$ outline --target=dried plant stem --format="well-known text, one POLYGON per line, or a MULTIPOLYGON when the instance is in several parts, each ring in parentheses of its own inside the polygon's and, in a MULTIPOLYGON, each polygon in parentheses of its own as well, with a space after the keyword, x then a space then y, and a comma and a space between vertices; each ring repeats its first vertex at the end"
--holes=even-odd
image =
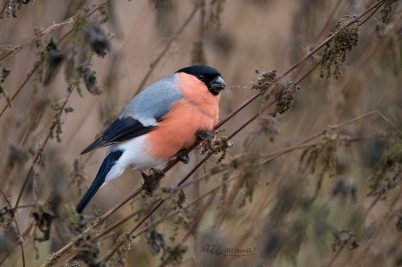
MULTIPOLYGON (((189 227, 189 229, 183 237, 178 243, 178 246, 182 245, 194 231, 197 226, 202 218, 205 212, 212 203, 216 195, 216 193, 213 193, 208 200, 204 205, 200 211, 198 213, 189 227)), ((166 264, 163 260, 159 265, 159 267, 162 267, 166 265, 166 264)))
MULTIPOLYGON (((45 60, 41 60, 32 70, 27 76, 23 83, 22 84, 12 96, 11 98, 10 98, 12 102, 15 98, 20 92, 26 84, 31 77, 32 77, 35 72, 44 61, 45 60)), ((2 116, 9 106, 10 105, 6 105, 0 113, 0 117, 2 116)))
MULTIPOLYGON (((319 45, 310 52, 303 58, 288 69, 282 74, 282 78, 288 74, 295 69, 302 63, 309 58, 323 47, 329 42, 337 35, 339 31, 336 32, 330 36, 319 45)), ((346 28, 357 22, 368 13, 372 10, 377 8, 381 6, 384 2, 386 0, 382 0, 373 5, 361 14, 357 16, 344 27, 345 28, 346 28)))
MULTIPOLYGON (((27 76, 24 81, 11 98, 11 101, 13 101, 23 88, 36 71, 43 63, 45 59, 41 59, 37 64, 27 76)), ((49 32, 53 29, 54 29, 57 24, 54 25, 50 27, 41 34, 35 37, 30 40, 19 46, 17 47, 21 47, 19 50, 36 40, 45 34, 45 31, 49 32)), ((109 2, 111 0, 107 0, 103 2, 98 4, 97 4, 95 8, 87 15, 90 16, 96 12, 98 10, 105 4, 109 2)), ((59 42, 63 41, 66 38, 74 31, 72 29, 69 31, 60 38, 59 42)), ((2 116, 9 106, 10 105, 6 105, 0 113, 0 117, 3 117, 2 116)), ((78 14, 77 14, 64 21, 70 23, 70 19, 72 23, 74 18, 78 16, 78 14)), ((15 51, 11 51, 3 57, 0 61, 5 57, 9 56, 10 54, 14 52, 15 51)), ((66 24, 61 24, 64 25, 66 24)))
POLYGON ((312 71, 320 65, 321 61, 318 61, 309 71, 294 83, 294 85, 296 85, 300 84, 300 82, 304 80, 307 76, 311 74, 312 71))
POLYGON ((336 251, 335 255, 334 253, 330 260, 325 266, 326 267, 330 267, 338 257, 340 255, 344 248, 344 246, 341 247, 337 250, 339 251, 336 251))
POLYGON ((381 8, 381 7, 384 3, 384 1, 378 5, 371 14, 360 23, 359 22, 359 26, 361 26, 363 24, 374 15, 379 8, 381 8))
MULTIPOLYGON (((184 28, 190 21, 200 6, 196 6, 193 12, 183 26, 179 30, 170 40, 168 44, 155 61, 151 63, 150 68, 148 72, 145 76, 139 87, 140 90, 149 78, 155 67, 159 62, 163 56, 168 50, 170 46, 181 32, 184 28)), ((278 80, 282 78, 291 72, 307 59, 310 57, 323 47, 334 38, 337 33, 335 33, 328 38, 307 55, 300 61, 292 66, 282 74, 282 75, 278 80)), ((258 98, 259 94, 255 94, 248 99, 236 109, 232 112, 219 123, 215 127, 216 130, 225 123, 245 107, 258 98)), ((141 188, 135 191, 128 197, 111 210, 99 219, 98 225, 105 219, 126 203, 133 197, 139 194, 141 188)), ((384 0, 378 2, 365 11, 365 12, 358 16, 345 27, 347 27, 355 23, 361 18, 370 12, 384 3, 384 0)), ((154 207, 133 229, 130 233, 131 234, 164 202, 160 200, 154 207)), ((65 252, 73 246, 70 243, 62 249, 51 257, 49 263, 56 258, 55 255, 60 255, 65 252)), ((162 170, 166 172, 172 168, 179 160, 175 159, 162 170)), ((118 248, 116 248, 106 256, 105 260, 109 260, 118 248)), ((235 136, 242 129, 258 116, 258 115, 253 119, 248 121, 246 125, 244 125, 235 133, 231 137, 235 136)), ((188 151, 191 151, 198 144, 194 144, 188 151)), ((180 184, 187 180, 189 176, 186 176, 180 184)), ((305 75, 302 79, 307 76, 305 75)), ((381 117, 385 118, 384 116, 381 117)), ((96 227, 97 225, 93 226, 96 227)))
MULTIPOLYGON (((28 45, 32 43, 36 40, 49 33, 55 29, 73 22, 75 18, 79 16, 79 12, 71 17, 60 23, 56 24, 54 24, 34 37, 20 45, 16 46, 15 49, 9 52, 2 57, 0 59, 0 63, 3 63, 11 57, 16 53, 27 46, 28 45)), ((99 9, 104 5, 110 1, 111 0, 106 0, 96 5, 93 9, 88 15, 89 16, 99 9)))
MULTIPOLYGON (((219 189, 226 183, 228 183, 239 177, 240 176, 236 176, 221 184, 211 189, 200 196, 192 202, 184 207, 183 208, 183 209, 187 209, 191 207, 197 203, 202 199, 210 194, 215 192, 219 189)), ((157 225, 168 218, 180 212, 180 210, 177 210, 170 213, 166 216, 155 221, 151 224, 148 226, 140 230, 137 234, 137 236, 143 233, 152 227, 156 226, 157 225)))
MULTIPOLYGON (((130 236, 132 236, 135 230, 146 220, 162 205, 164 201, 162 200, 160 200, 142 219, 141 221, 137 223, 135 227, 127 234, 130 236)), ((106 262, 116 253, 119 248, 120 248, 121 244, 117 245, 116 246, 110 253, 109 253, 104 257, 103 261, 106 262)))
MULTIPOLYGON (((328 38, 302 59, 287 70, 276 80, 278 80, 284 77, 296 68, 303 62, 314 54, 334 38, 337 32, 328 38)), ((219 128, 239 112, 256 99, 257 99, 260 94, 258 93, 252 96, 244 102, 238 107, 223 119, 215 126, 215 130, 219 128)), ((384 0, 383 0, 373 5, 364 12, 358 16, 344 27, 348 27, 354 23, 356 23, 360 18, 364 16, 372 10, 383 4, 384 0)), ((162 170, 166 172, 172 168, 179 160, 175 159, 162 170)), ((299 83, 314 69, 318 66, 318 62, 307 74, 297 81, 297 85, 299 83)), ((194 149, 198 145, 195 144, 187 150, 188 153, 194 149)), ((247 124, 246 126, 253 120, 259 116, 255 115, 247 124)), ((242 125, 242 129, 244 128, 242 125)))
MULTIPOLYGON (((335 13, 338 9, 340 5, 343 0, 338 0, 337 4, 335 6, 332 10, 325 24, 318 35, 317 36, 315 43, 317 43, 324 33, 327 28, 331 22, 333 17, 334 17, 335 13)), ((303 70, 306 64, 304 64, 302 68, 300 70, 296 75, 297 78, 299 75, 303 70)))
POLYGON ((2 57, 0 59, 0 63, 3 63, 10 58, 16 53, 25 47, 41 37, 48 33, 49 33, 56 28, 58 28, 61 26, 69 24, 73 22, 74 18, 78 16, 78 14, 77 14, 72 17, 60 23, 56 24, 54 24, 50 27, 34 37, 20 45, 16 46, 13 50, 7 53, 2 57))
POLYGON ((333 17, 340 6, 343 0, 338 0, 338 1, 335 6, 332 10, 328 18, 328 19, 318 35, 317 36, 317 43, 322 36, 329 25, 330 24, 333 17))
POLYGON ((161 52, 155 60, 150 63, 150 66, 148 71, 139 85, 135 91, 133 95, 134 98, 140 91, 144 86, 147 81, 153 72, 155 68, 167 52, 173 43, 191 21, 201 6, 200 4, 197 4, 190 15, 182 25, 177 31, 170 39, 169 41, 161 52))
MULTIPOLYGON (((24 247, 23 242, 19 242, 20 244, 21 254, 22 266, 25 267, 25 258, 24 247)), ((5 194, 1 188, 0 187, 1 194, 2 192, 3 197, 10 209, 12 209, 12 206, 9 199, 5 194)), ((14 220, 17 232, 19 238, 22 238, 19 227, 18 222, 16 217, 15 215, 14 220)))
MULTIPOLYGON (((294 145, 284 149, 278 150, 280 151, 275 151, 265 155, 267 158, 260 163, 264 164, 286 153, 293 151, 293 150, 302 148, 306 146, 310 146, 310 144, 305 144, 308 142, 320 136, 328 130, 323 130, 323 131, 315 133, 306 139, 294 145)), ((329 129, 333 130, 346 126, 368 116, 376 114, 378 115, 388 123, 395 127, 395 125, 385 117, 382 113, 377 110, 372 111, 347 121, 338 125, 331 125, 329 129)), ((313 144, 312 142, 311 145, 313 144)))
MULTIPOLYGON (((102 236, 106 233, 108 233, 122 224, 139 213, 139 211, 136 211, 129 215, 124 218, 123 218, 116 222, 112 225, 107 228, 100 236, 102 236)), ((182 184, 182 185, 177 187, 177 189, 183 189, 187 187, 197 183, 211 176, 209 174, 205 174, 187 183, 182 184)), ((228 169, 228 167, 226 167, 214 172, 212 175, 214 175, 222 172, 228 169)), ((169 196, 161 200, 165 200, 169 198, 171 197, 169 196)))

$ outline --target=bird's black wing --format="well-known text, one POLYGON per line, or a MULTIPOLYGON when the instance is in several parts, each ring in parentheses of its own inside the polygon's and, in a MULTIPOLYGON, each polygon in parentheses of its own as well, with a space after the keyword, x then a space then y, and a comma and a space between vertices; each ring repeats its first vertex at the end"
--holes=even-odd
POLYGON ((130 116, 124 116, 126 117, 116 119, 102 134, 98 139, 81 152, 81 155, 89 152, 98 148, 108 146, 117 143, 123 142, 128 140, 145 134, 153 130, 156 126, 145 126, 139 121, 135 119, 130 116))

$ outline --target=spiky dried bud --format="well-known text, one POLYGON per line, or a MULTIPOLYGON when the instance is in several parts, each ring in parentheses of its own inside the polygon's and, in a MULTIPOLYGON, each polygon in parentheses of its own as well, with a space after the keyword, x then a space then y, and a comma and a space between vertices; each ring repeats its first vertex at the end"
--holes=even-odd
MULTIPOLYGON (((335 32, 337 32, 335 36, 330 43, 327 43, 322 57, 321 64, 321 72, 320 77, 324 79, 324 72, 326 72, 325 78, 328 79, 333 75, 335 76, 335 79, 339 79, 342 75, 341 68, 347 59, 347 52, 351 50, 354 46, 357 46, 359 40, 359 36, 360 30, 359 22, 357 21, 350 25, 351 26, 346 27, 349 23, 355 20, 355 18, 346 15, 335 24, 335 32), (332 65, 334 65, 334 70, 331 69, 332 65)), ((328 35, 332 35, 331 31, 328 35)))
POLYGON ((212 140, 206 140, 206 142, 202 148, 201 153, 201 155, 207 154, 207 157, 221 153, 223 153, 222 154, 216 163, 218 164, 222 162, 222 161, 226 156, 228 148, 229 148, 233 147, 233 143, 229 141, 227 137, 223 135, 220 139, 212 140))
POLYGON ((88 266, 105 267, 106 267, 106 263, 102 261, 100 257, 100 253, 99 242, 97 242, 94 238, 95 233, 92 231, 88 231, 86 234, 79 238, 74 242, 75 247, 78 252, 78 255, 73 259, 79 259, 85 262, 88 266))
POLYGON ((271 94, 274 95, 277 102, 275 110, 273 113, 273 117, 274 117, 278 114, 283 114, 287 111, 290 110, 293 105, 295 100, 295 96, 296 92, 300 89, 300 87, 295 85, 294 84, 293 82, 281 81, 275 88, 275 89, 271 91, 271 94))
POLYGON ((97 79, 96 74, 93 70, 93 69, 88 66, 87 66, 82 69, 83 78, 84 82, 87 89, 90 93, 94 95, 98 95, 102 93, 101 92, 97 83, 97 79))
POLYGON ((398 214, 397 217, 396 225, 398 232, 402 232, 402 209, 401 209, 398 214))
POLYGON ((382 20, 385 24, 386 23, 389 16, 392 10, 392 5, 398 1, 399 0, 385 0, 382 6, 381 12, 382 16, 382 20))
POLYGON ((0 234, 3 234, 3 231, 8 228, 14 219, 15 209, 11 209, 6 205, 0 209, 0 234))
POLYGON ((255 72, 257 75, 257 82, 252 85, 251 89, 253 89, 259 91, 261 95, 266 95, 271 87, 273 84, 274 86, 275 81, 279 76, 278 71, 274 70, 267 72, 256 70, 255 72))
POLYGON ((63 55, 57 45, 57 42, 52 38, 48 44, 47 47, 46 61, 47 65, 47 69, 45 77, 43 81, 43 85, 48 86, 53 79, 63 60, 63 55))
POLYGON ((1 82, 4 82, 5 80, 9 75, 11 71, 10 70, 6 68, 2 68, 1 80, 1 82))
POLYGON ((39 237, 35 236, 34 238, 35 240, 40 242, 44 241, 49 240, 50 236, 51 225, 53 220, 56 216, 50 210, 48 207, 41 205, 36 205, 34 209, 32 210, 31 215, 34 218, 36 227, 43 233, 43 237, 39 237))
POLYGON ((161 247, 164 252, 164 253, 168 252, 170 248, 167 246, 163 235, 159 233, 154 229, 155 230, 152 230, 147 238, 147 243, 152 255, 153 255, 159 254, 161 247))
POLYGON ((359 246, 353 233, 350 231, 342 230, 344 231, 338 231, 334 233, 335 239, 333 243, 333 250, 336 251, 340 248, 346 247, 350 250, 353 250, 359 247, 359 246))
POLYGON ((3 83, 7 77, 10 73, 10 70, 6 69, 7 68, 2 68, 2 70, 0 80, 0 95, 3 95, 6 100, 9 107, 11 107, 11 100, 6 89, 3 84, 3 83))
POLYGON ((20 166, 27 162, 29 160, 29 156, 28 151, 16 146, 12 145, 10 145, 10 153, 8 157, 7 164, 7 165, 12 168, 17 165, 20 166))
POLYGON ((85 35, 91 49, 94 52, 98 55, 102 57, 104 57, 111 49, 111 44, 109 38, 106 34, 101 27, 95 24, 91 24, 86 28, 85 32, 85 35))

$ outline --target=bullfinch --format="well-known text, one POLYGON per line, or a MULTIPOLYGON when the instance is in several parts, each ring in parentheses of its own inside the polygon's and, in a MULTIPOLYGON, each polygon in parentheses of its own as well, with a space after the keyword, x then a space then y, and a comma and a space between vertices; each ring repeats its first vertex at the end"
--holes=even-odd
POLYGON ((197 134, 204 135, 212 132, 218 121, 220 92, 226 85, 218 70, 208 66, 196 65, 181 69, 168 77, 153 84, 134 97, 119 117, 103 132, 99 138, 83 150, 82 155, 98 148, 108 146, 105 158, 91 186, 77 206, 76 211, 81 213, 100 187, 121 175, 127 167, 131 166, 134 170, 140 170, 143 175, 143 171, 166 162, 173 157, 179 157, 184 163, 188 163, 189 158, 180 154, 197 140, 197 134))

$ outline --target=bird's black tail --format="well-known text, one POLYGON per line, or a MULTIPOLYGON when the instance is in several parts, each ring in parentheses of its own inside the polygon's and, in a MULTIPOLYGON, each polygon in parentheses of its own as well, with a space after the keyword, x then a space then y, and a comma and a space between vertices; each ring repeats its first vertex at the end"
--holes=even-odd
POLYGON ((76 208, 77 213, 81 214, 89 202, 105 181, 105 179, 107 175, 118 159, 120 158, 124 151, 119 150, 109 154, 104 160, 92 184, 79 203, 76 208))

